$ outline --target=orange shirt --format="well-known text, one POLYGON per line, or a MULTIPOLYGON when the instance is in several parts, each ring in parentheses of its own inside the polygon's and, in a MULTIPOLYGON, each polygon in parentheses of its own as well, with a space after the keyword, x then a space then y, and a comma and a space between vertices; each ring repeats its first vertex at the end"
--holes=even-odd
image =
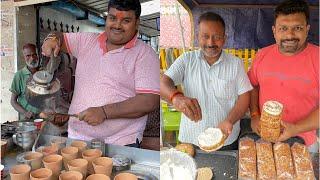
MULTIPOLYGON (((260 86, 259 95, 259 106, 261 107, 267 100, 274 100, 284 104, 284 109, 282 119, 284 121, 293 123, 304 119, 319 106, 319 47, 312 44, 308 43, 307 47, 301 52, 293 56, 285 56, 280 53, 276 44, 272 45, 262 49, 258 52, 251 68, 248 73, 249 78, 253 86, 260 86)), ((299 134, 305 141, 306 145, 312 145, 316 140, 316 130, 299 134)))

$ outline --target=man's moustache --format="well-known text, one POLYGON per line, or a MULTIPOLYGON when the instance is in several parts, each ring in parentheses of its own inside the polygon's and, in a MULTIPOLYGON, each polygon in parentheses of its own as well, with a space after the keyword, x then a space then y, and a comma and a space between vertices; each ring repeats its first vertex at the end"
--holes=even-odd
POLYGON ((122 29, 111 28, 111 30, 119 31, 124 32, 124 30, 122 29))
POLYGON ((298 42, 300 40, 295 38, 293 39, 285 39, 281 40, 281 42, 285 42, 292 41, 298 42))
POLYGON ((204 46, 204 48, 206 48, 217 49, 219 47, 217 46, 204 46))

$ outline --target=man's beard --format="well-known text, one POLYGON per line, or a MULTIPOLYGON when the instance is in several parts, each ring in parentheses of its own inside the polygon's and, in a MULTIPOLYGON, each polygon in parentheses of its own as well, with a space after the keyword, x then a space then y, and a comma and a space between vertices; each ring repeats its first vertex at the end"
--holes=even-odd
POLYGON ((26 63, 29 68, 37 68, 39 65, 39 60, 35 60, 37 61, 33 61, 30 63, 27 61, 26 63))
POLYGON ((294 53, 299 50, 299 39, 294 38, 292 39, 284 39, 280 40, 280 48, 282 52, 293 53, 294 53), (292 44, 286 45, 285 43, 288 42, 293 42, 292 44))
POLYGON ((204 55, 210 58, 215 57, 217 57, 221 52, 218 47, 219 46, 214 45, 212 46, 205 46, 202 48, 201 49, 204 55), (211 50, 209 52, 205 50, 209 49, 211 50))

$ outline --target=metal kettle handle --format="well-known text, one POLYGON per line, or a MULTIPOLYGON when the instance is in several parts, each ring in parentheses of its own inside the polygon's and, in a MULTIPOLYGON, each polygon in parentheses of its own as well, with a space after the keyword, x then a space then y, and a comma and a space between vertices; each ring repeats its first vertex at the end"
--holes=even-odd
POLYGON ((17 133, 16 133, 14 134, 13 134, 12 138, 14 143, 18 145, 17 137, 17 133))

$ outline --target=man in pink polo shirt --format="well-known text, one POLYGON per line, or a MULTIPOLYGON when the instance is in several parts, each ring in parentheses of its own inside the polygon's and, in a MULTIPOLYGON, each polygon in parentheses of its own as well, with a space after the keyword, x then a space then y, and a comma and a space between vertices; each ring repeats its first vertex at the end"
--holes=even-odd
POLYGON ((75 75, 75 83, 74 94, 68 114, 78 114, 80 118, 69 118, 68 135, 71 138, 89 141, 95 138, 104 139, 105 143, 124 145, 132 145, 137 146, 141 142, 146 123, 148 113, 159 107, 159 61, 153 49, 143 42, 137 39, 141 6, 139 0, 110 0, 108 6, 108 12, 106 23, 105 32, 100 34, 92 33, 50 33, 43 44, 42 49, 44 55, 49 56, 53 51, 56 56, 60 50, 69 53, 77 58, 77 65, 75 75))
POLYGON ((259 124, 261 107, 267 100, 275 100, 283 104, 284 107, 282 119, 282 124, 284 129, 277 141, 284 141, 295 136, 299 136, 304 140, 310 151, 317 151, 318 148, 316 130, 319 129, 319 47, 315 45, 311 44, 306 41, 310 25, 308 24, 309 12, 309 8, 306 2, 302 0, 287 0, 279 5, 275 10, 275 22, 272 28, 276 44, 264 48, 259 51, 255 59, 252 67, 248 73, 251 82, 254 88, 251 94, 251 102, 250 106, 251 116, 251 127, 255 132, 259 132, 259 124))

